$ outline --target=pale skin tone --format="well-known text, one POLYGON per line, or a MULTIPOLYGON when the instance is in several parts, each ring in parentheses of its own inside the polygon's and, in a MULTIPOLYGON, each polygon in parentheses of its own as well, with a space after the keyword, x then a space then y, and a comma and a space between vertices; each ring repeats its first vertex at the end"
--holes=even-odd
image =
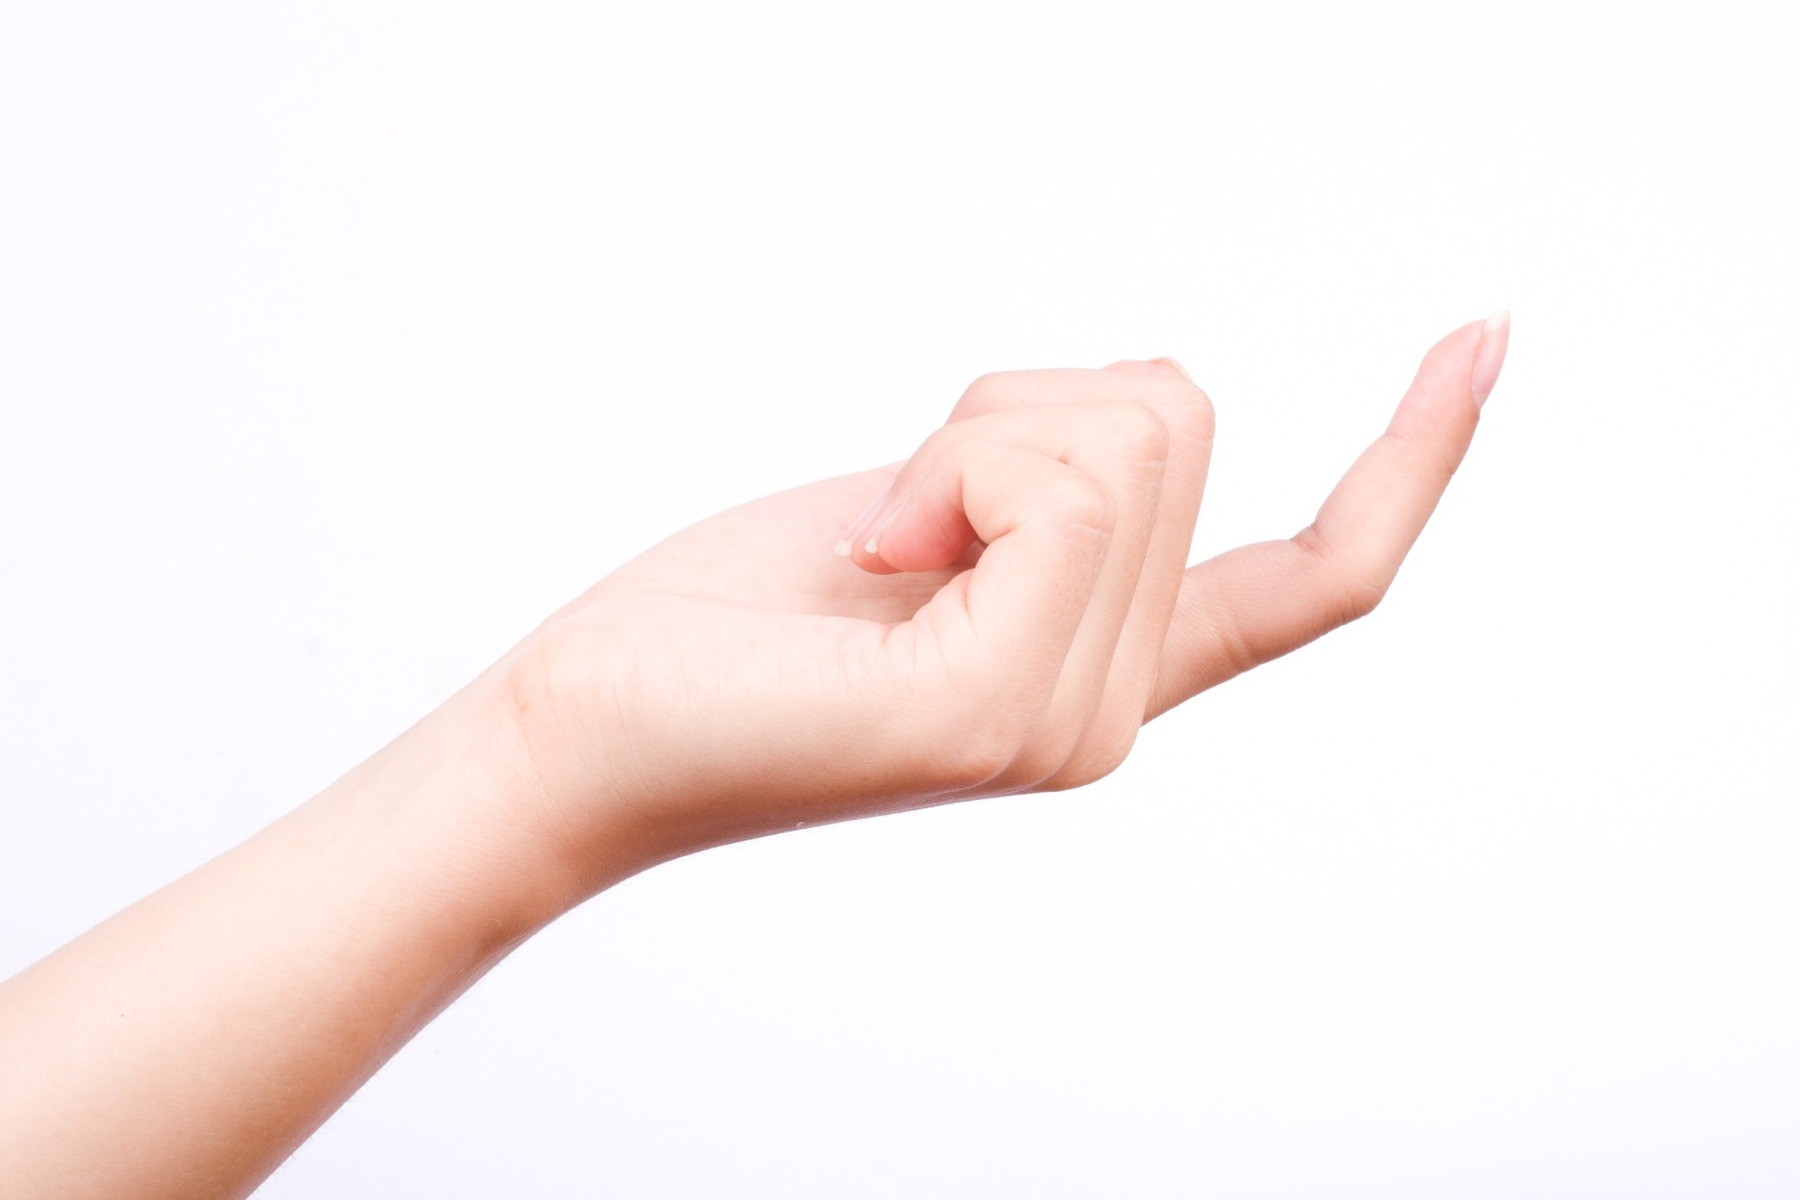
POLYGON ((1186 565, 1213 437, 1211 403, 1169 360, 986 376, 968 389, 945 424, 903 463, 801 487, 722 513, 659 544, 562 609, 475 681, 359 767, 261 833, 117 915, 0 986, 0 1190, 9 1197, 215 1197, 246 1195, 410 1037, 519 943, 564 912, 633 873, 705 847, 811 824, 1009 792, 1077 787, 1106 775, 1124 758, 1142 724, 1181 701, 1368 612, 1384 593, 1466 451, 1506 350, 1505 316, 1459 328, 1431 349, 1384 435, 1359 458, 1303 533, 1186 565))

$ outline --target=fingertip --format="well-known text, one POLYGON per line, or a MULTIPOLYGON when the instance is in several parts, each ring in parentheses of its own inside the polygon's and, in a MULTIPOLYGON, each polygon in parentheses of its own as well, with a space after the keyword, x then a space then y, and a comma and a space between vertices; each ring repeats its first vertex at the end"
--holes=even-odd
POLYGON ((1434 367, 1449 366, 1466 370, 1479 343, 1485 323, 1481 321, 1471 321, 1460 326, 1442 337, 1425 355, 1421 365, 1420 375, 1429 374, 1434 367))
POLYGON ((870 541, 855 543, 846 538, 840 541, 834 548, 834 553, 849 560, 859 569, 869 574, 886 575, 900 573, 901 569, 887 562, 881 555, 878 542, 870 541))
POLYGON ((892 482, 877 494, 849 526, 834 548, 840 556, 850 556, 856 546, 866 541, 872 530, 890 520, 895 501, 892 482))
POLYGON ((880 574, 893 573, 901 569, 882 556, 881 549, 885 535, 907 508, 905 498, 900 498, 886 514, 871 526, 862 545, 853 549, 861 551, 858 560, 865 569, 880 574))
POLYGON ((853 560, 860 569, 869 574, 878 575, 890 575, 902 573, 902 569, 889 564, 877 554, 864 551, 854 555, 853 560))
POLYGON ((1175 376, 1187 382, 1192 383, 1192 377, 1180 363, 1167 355, 1143 360, 1123 360, 1109 364, 1103 369, 1114 373, 1147 376, 1175 376))
POLYGON ((1452 416, 1467 420, 1472 430, 1482 397, 1476 390, 1477 372, 1486 331, 1495 318, 1464 324, 1443 337, 1426 353, 1412 382, 1395 413, 1390 431, 1403 433, 1423 423, 1432 427, 1452 416))
POLYGON ((1511 319, 1509 310, 1502 309, 1491 316, 1483 323, 1471 370, 1470 387, 1477 409, 1484 404, 1496 383, 1505 359, 1509 340, 1511 319))
POLYGON ((1147 361, 1152 364, 1173 372, 1181 377, 1185 382, 1193 383, 1193 377, 1175 358, 1167 356, 1160 356, 1147 361))
POLYGON ((869 573, 883 575, 937 570, 954 563, 976 538, 962 511, 931 490, 920 491, 921 484, 915 480, 882 519, 874 523, 850 548, 852 560, 869 573))

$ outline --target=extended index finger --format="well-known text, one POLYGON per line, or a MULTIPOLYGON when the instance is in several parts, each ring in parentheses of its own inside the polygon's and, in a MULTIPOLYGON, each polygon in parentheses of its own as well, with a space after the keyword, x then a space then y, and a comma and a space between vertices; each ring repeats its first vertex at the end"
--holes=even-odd
POLYGON ((1286 653, 1372 610, 1387 590, 1473 440, 1480 407, 1498 374, 1509 334, 1509 318, 1503 313, 1454 331, 1429 351, 1384 435, 1364 452, 1326 500, 1314 522, 1294 538, 1240 547, 1187 570, 1145 719, 1235 675, 1286 653))

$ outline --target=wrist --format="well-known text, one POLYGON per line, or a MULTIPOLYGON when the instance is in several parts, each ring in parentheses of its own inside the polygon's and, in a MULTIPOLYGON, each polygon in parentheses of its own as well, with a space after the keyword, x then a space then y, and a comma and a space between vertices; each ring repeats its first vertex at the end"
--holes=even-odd
POLYGON ((331 787, 313 803, 337 821, 355 822, 361 838, 386 859, 402 890, 416 891, 420 902, 475 934, 481 953, 503 952, 615 880, 594 878, 569 852, 569 815, 562 810, 531 748, 532 743, 505 675, 492 670, 474 680, 331 787))
POLYGON ((648 816, 655 806, 644 803, 619 763, 620 731, 600 724, 587 705, 570 701, 592 690, 576 681, 556 678, 555 666, 589 657, 570 654, 571 647, 546 648, 539 629, 406 734, 403 752, 429 771, 444 763, 452 776, 451 844, 463 845, 473 865, 469 886, 511 925, 529 933, 619 881, 681 852, 660 847, 663 833, 648 816))

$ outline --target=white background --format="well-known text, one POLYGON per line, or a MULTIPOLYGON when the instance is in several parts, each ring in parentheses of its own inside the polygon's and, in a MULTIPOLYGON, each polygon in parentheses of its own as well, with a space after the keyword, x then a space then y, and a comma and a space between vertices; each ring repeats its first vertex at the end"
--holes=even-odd
POLYGON ((1218 452, 1194 555, 1295 530, 1386 416, 1427 345, 1453 326, 1511 306, 1513 351, 1469 460, 1379 614, 1156 722, 1124 769, 1094 788, 821 829, 709 853, 633 879, 550 928, 428 1028, 265 1187, 268 1197, 695 1196, 1786 1197, 1800 1192, 1800 654, 1796 78, 1780 5, 856 5, 9 5, 0 40, 0 975, 257 830, 403 729, 579 589, 673 529, 746 497, 904 456, 981 371, 1175 354, 1218 405, 1218 452))

